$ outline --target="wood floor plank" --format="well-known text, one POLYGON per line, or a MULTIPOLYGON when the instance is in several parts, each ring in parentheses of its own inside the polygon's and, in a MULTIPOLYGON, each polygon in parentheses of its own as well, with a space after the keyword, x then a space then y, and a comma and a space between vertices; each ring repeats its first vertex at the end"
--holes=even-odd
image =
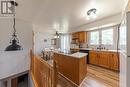
MULTIPOLYGON (((79 87, 119 87, 119 72, 114 71, 100 67, 88 64, 87 67, 87 73, 86 77, 82 83, 79 87)), ((56 87, 78 87, 76 86, 72 83, 70 82, 66 79, 59 75, 58 78, 58 86, 56 87)), ((53 62, 48 62, 51 63, 53 62)))
MULTIPOLYGON (((119 73, 117 72, 106 69, 99 67, 91 65, 88 65, 87 72, 88 70, 88 72, 85 79, 81 85, 78 87, 119 87, 119 73)), ((59 82, 59 83, 58 87, 77 87, 71 83, 64 78, 60 77, 59 82)))

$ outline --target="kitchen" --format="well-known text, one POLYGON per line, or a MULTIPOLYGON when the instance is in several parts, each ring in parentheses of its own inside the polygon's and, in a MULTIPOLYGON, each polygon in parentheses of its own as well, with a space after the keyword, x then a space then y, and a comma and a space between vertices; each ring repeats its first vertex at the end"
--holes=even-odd
MULTIPOLYGON (((119 85, 119 76, 120 66, 119 53, 117 49, 118 37, 118 32, 117 34, 118 29, 118 25, 113 25, 115 26, 103 27, 98 29, 86 31, 80 31, 69 33, 64 34, 60 33, 58 34, 56 33, 54 37, 56 37, 57 38, 53 39, 53 42, 58 43, 58 45, 57 49, 50 48, 52 49, 50 50, 55 50, 54 53, 54 58, 52 57, 56 62, 57 60, 57 66, 60 68, 58 68, 61 75, 66 78, 70 80, 69 81, 75 84, 76 85, 80 85, 83 80, 86 76, 83 74, 86 73, 88 74, 91 70, 92 69, 96 70, 92 72, 96 72, 97 71, 95 68, 101 69, 102 71, 106 71, 105 73, 107 72, 108 77, 104 77, 109 79, 104 83, 108 83, 112 85, 113 86, 118 87, 119 85), (75 61, 80 61, 78 62, 83 61, 79 59, 84 59, 85 56, 78 58, 74 56, 77 55, 85 55, 85 54, 87 55, 86 60, 81 63, 85 66, 81 66, 83 72, 78 71, 78 68, 75 68, 74 70, 75 65, 78 67, 80 67, 80 65, 78 66, 78 63, 74 62, 75 61), (79 72, 83 76, 80 82, 75 81, 76 78, 73 77, 78 77, 78 74, 74 74, 75 72, 79 72), (79 52, 82 53, 86 53, 84 54, 79 54, 79 52), (88 69, 87 71, 85 67, 89 68, 88 69), (114 75, 110 75, 113 74, 114 72, 114 75), (59 44, 60 42, 62 44, 59 44), (75 75, 77 76, 72 76, 75 75)), ((48 49, 46 48, 44 52, 46 51, 50 51, 49 47, 48 49)), ((44 56, 45 60, 50 61, 50 59, 46 59, 44 56)), ((96 73, 105 74, 102 72, 100 73, 99 71, 96 73)), ((95 75, 94 75, 95 77, 96 78, 100 78, 95 75)), ((102 75, 100 79, 103 77, 102 75)), ((90 72, 93 74, 95 73, 90 72)), ((44 55, 46 55, 45 53, 44 55)), ((98 84, 100 84, 99 82, 98 84)), ((101 82, 102 84, 102 81, 101 82)))
MULTIPOLYGON (((109 82, 110 85, 111 83, 112 87, 118 87, 119 85, 119 80, 120 62, 119 55, 120 55, 117 48, 118 44, 118 35, 117 30, 118 32, 118 27, 116 24, 115 26, 107 27, 95 30, 85 31, 80 31, 67 34, 63 35, 62 34, 60 39, 59 37, 60 41, 64 44, 61 44, 61 47, 64 47, 59 49, 61 49, 60 53, 55 53, 54 51, 54 60, 57 61, 57 64, 59 68, 59 72, 64 76, 70 79, 68 80, 74 81, 75 84, 76 82, 72 79, 74 78, 69 76, 68 77, 69 73, 70 72, 66 72, 66 71, 70 71, 72 73, 73 71, 71 71, 75 67, 72 65, 76 65, 78 64, 74 63, 74 59, 72 60, 71 59, 69 60, 69 56, 76 55, 84 55, 82 54, 76 54, 79 53, 84 53, 88 54, 86 56, 85 64, 83 61, 82 64, 84 65, 84 69, 82 65, 82 70, 84 70, 86 63, 86 67, 88 68, 86 72, 88 76, 89 68, 91 69, 91 67, 99 68, 104 69, 103 71, 106 69, 109 74, 114 73, 113 77, 112 79, 110 78, 113 82, 109 82), (63 58, 67 55, 68 55, 68 61, 72 61, 71 62, 72 63, 67 62, 67 58, 63 58), (69 66, 68 67, 70 68, 63 68, 65 67, 69 66), (64 49, 67 48, 70 47, 70 49, 64 49), (115 82, 113 79, 116 79, 115 82), (67 45, 71 44, 70 45, 70 46, 67 45), (67 70, 65 71, 62 70, 67 70), (62 56, 61 54, 62 52, 62 56), (71 38, 68 38, 69 37, 71 38), (117 84, 114 84, 115 83, 117 84)), ((79 72, 82 75, 83 72, 79 72)), ((106 83, 108 83, 107 80, 106 79, 106 83)), ((76 72, 78 72, 79 71, 75 71, 76 72)), ((97 73, 92 73, 95 74, 97 73)), ((86 77, 85 75, 84 78, 86 77)), ((78 65, 77 67, 79 67, 78 65)), ((76 68, 74 69, 76 70, 76 68)), ((103 74, 103 72, 101 73, 103 74)), ((106 76, 105 78, 107 78, 106 76)), ((70 75, 72 76, 71 74, 70 75)), ((95 77, 96 79, 96 76, 95 77)), ((79 86, 79 83, 78 84, 79 86)), ((87 84, 86 85, 87 87, 87 84)))
MULTIPOLYGON (((2 15, 0 13, 0 28, 2 32, 0 32, 0 69, 1 67, 0 76, 0 87, 63 87, 129 87, 129 83, 130 79, 128 78, 130 70, 129 69, 129 31, 129 22, 130 16, 129 12, 130 6, 129 0, 119 0, 118 2, 114 0, 96 0, 58 0, 31 0, 25 1, 16 0, 16 1, 2 2, 0 3, 8 3, 15 7, 13 15, 8 14, 2 15)), ((1 10, 1 12, 5 12, 5 10, 1 10)))
POLYGON ((115 31, 117 31, 118 26, 116 26, 112 27, 114 26, 98 30, 86 32, 85 31, 83 32, 77 32, 72 34, 72 41, 77 40, 77 42, 76 44, 80 45, 79 46, 79 48, 73 47, 75 48, 70 48, 70 50, 76 52, 76 51, 88 53, 87 59, 88 63, 101 66, 107 68, 111 69, 115 68, 115 70, 119 70, 119 59, 118 55, 119 56, 117 48, 117 37, 119 37, 115 35, 119 35, 114 32, 115 31), (88 41, 87 39, 88 36, 88 41), (109 63, 114 63, 112 64, 109 63), (115 67, 114 65, 115 63, 115 67), (111 66, 112 65, 114 66, 111 66))

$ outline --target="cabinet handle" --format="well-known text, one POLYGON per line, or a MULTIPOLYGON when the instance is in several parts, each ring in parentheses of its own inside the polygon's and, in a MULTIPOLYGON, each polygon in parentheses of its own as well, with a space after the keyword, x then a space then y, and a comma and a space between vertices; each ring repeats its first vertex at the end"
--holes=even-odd
POLYGON ((112 54, 112 57, 114 57, 114 54, 112 54))

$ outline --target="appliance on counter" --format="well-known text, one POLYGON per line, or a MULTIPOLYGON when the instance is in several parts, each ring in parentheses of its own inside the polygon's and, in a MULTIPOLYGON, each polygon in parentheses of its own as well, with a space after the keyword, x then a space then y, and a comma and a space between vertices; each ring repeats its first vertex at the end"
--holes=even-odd
POLYGON ((85 53, 87 53, 88 54, 86 58, 86 64, 89 64, 89 50, 85 49, 87 50, 81 50, 80 48, 80 52, 85 53))
POLYGON ((130 72, 130 12, 126 12, 124 19, 123 19, 119 29, 119 47, 118 47, 120 50, 120 87, 130 87, 130 74, 129 76, 130 72))

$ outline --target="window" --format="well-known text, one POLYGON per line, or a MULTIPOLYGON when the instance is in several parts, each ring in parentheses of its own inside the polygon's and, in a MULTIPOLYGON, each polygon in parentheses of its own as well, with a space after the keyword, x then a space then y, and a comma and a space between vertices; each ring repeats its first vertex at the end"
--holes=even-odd
POLYGON ((89 44, 92 45, 100 45, 100 44, 113 46, 114 42, 114 32, 116 34, 114 31, 113 27, 106 29, 102 29, 94 31, 91 31, 89 34, 89 44))
POLYGON ((70 48, 70 35, 68 34, 65 34, 63 35, 60 36, 61 41, 60 39, 61 43, 60 41, 61 45, 61 50, 63 51, 71 49, 70 48))
POLYGON ((102 35, 101 40, 102 43, 100 44, 109 45, 113 45, 113 29, 109 29, 105 30, 100 31, 102 32, 101 35, 102 35))
POLYGON ((120 32, 120 45, 126 45, 126 26, 124 24, 122 27, 121 25, 120 32))
POLYGON ((99 31, 92 31, 94 32, 90 32, 90 44, 93 45, 98 45, 99 43, 99 31))

